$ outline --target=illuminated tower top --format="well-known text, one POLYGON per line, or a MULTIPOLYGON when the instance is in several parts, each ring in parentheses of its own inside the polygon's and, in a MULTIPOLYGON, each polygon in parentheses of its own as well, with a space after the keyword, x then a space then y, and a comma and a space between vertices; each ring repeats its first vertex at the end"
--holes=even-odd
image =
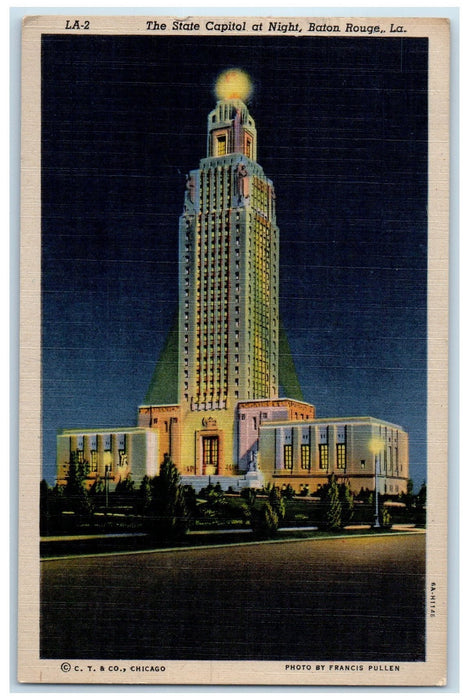
POLYGON ((216 93, 219 100, 215 108, 208 116, 208 128, 207 157, 222 156, 236 153, 245 155, 252 160, 256 160, 257 154, 257 137, 255 124, 243 100, 247 99, 251 91, 251 84, 249 78, 242 70, 228 70, 221 74, 216 84, 216 93))
POLYGON ((218 101, 208 116, 207 154, 187 177, 184 211, 180 219, 179 401, 183 409, 194 412, 232 410, 240 400, 267 399, 278 397, 278 230, 276 224, 274 187, 256 160, 257 138, 255 123, 244 102, 251 90, 250 80, 243 71, 232 70, 220 75, 216 89, 218 101))

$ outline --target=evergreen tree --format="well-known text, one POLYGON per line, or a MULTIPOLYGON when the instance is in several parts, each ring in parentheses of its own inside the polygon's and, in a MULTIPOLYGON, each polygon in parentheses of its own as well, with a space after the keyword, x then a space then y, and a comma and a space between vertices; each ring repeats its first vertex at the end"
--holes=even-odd
POLYGON ((284 499, 278 486, 272 486, 269 491, 268 499, 273 511, 277 514, 279 521, 282 521, 285 517, 286 510, 285 503, 284 499))
POLYGON ((89 488, 88 494, 91 496, 97 496, 103 494, 105 491, 104 481, 100 478, 96 478, 91 485, 90 490, 89 488))
POLYGON ((328 529, 333 530, 339 530, 342 526, 342 507, 339 494, 339 490, 336 478, 334 474, 332 474, 329 479, 329 485, 327 493, 327 500, 326 523, 328 529))
POLYGON ((81 495, 86 492, 84 481, 86 474, 86 465, 79 461, 77 452, 73 451, 70 454, 70 459, 66 479, 66 484, 64 488, 64 496, 76 496, 81 495))
POLYGON ((427 500, 427 487, 425 482, 424 482, 421 487, 416 497, 416 503, 417 507, 422 507, 426 506, 427 500))
POLYGON ((414 488, 413 480, 412 479, 408 479, 407 484, 407 488, 406 493, 404 499, 404 501, 409 509, 413 507, 415 501, 414 488))
POLYGON ((151 504, 152 496, 151 480, 149 476, 145 475, 142 479, 138 492, 139 510, 144 515, 149 509, 151 504))
POLYGON ((295 495, 295 491, 292 486, 289 483, 283 491, 282 496, 287 500, 291 500, 293 499, 295 495))
POLYGON ((68 470, 66 478, 66 484, 63 490, 63 494, 65 498, 69 503, 69 507, 77 514, 87 516, 91 514, 92 510, 92 506, 86 489, 84 483, 87 471, 87 463, 79 461, 77 452, 73 451, 70 454, 70 461, 68 465, 68 470))
POLYGON ((195 490, 192 485, 183 485, 183 493, 190 526, 192 527, 195 522, 197 515, 197 498, 195 490))
POLYGON ((133 494, 135 490, 135 485, 133 480, 131 478, 129 473, 124 480, 120 479, 118 483, 116 484, 115 493, 123 495, 129 494, 133 494))
POLYGON ((425 481, 419 491, 416 497, 416 509, 415 518, 416 524, 423 525, 426 523, 426 513, 427 491, 427 487, 425 481))
POLYGON ((264 502, 260 509, 255 508, 253 499, 250 505, 250 516, 251 526, 254 532, 261 536, 270 537, 277 532, 280 522, 284 519, 286 510, 284 499, 279 487, 267 483, 264 490, 267 495, 267 503, 264 502))
POLYGON ((50 490, 46 480, 44 478, 40 483, 40 534, 44 535, 48 533, 48 528, 50 512, 49 513, 50 495, 50 490))
POLYGON ((346 481, 345 483, 340 484, 339 488, 339 492, 342 509, 342 523, 344 526, 348 524, 352 521, 354 513, 354 498, 349 485, 346 481))
POLYGON ((242 489, 240 495, 246 502, 249 507, 253 506, 257 496, 257 494, 256 489, 247 487, 242 489))
POLYGON ((381 529, 391 529, 392 525, 392 518, 388 508, 382 506, 379 510, 379 521, 381 529))
POLYGON ((155 518, 155 534, 169 540, 187 533, 189 518, 179 472, 169 456, 165 455, 164 460, 160 467, 160 473, 151 482, 152 497, 151 504, 151 511, 155 518))
POLYGON ((278 515, 269 502, 264 504, 260 510, 252 508, 250 517, 251 525, 253 532, 264 537, 270 537, 275 534, 278 529, 279 521, 278 515))
POLYGON ((329 483, 327 483, 322 485, 318 485, 315 495, 315 497, 319 497, 322 503, 326 503, 328 498, 329 483))

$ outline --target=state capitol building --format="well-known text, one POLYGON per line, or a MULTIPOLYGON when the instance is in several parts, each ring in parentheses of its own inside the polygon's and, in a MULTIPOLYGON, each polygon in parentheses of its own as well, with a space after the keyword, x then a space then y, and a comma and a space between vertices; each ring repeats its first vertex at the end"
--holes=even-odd
POLYGON ((145 474, 155 476, 166 453, 170 455, 184 481, 198 490, 210 481, 237 491, 246 486, 259 487, 268 482, 283 487, 289 484, 297 491, 308 485, 311 494, 334 473, 339 481, 347 480, 353 492, 374 488, 376 474, 380 493, 397 494, 406 490, 409 474, 407 433, 399 426, 373 417, 316 417, 316 407, 297 398, 278 396, 283 376, 293 368, 291 357, 283 350, 279 310, 279 231, 276 220, 276 197, 274 185, 257 161, 257 135, 255 123, 245 103, 250 91, 249 79, 242 71, 232 70, 224 72, 217 81, 217 106, 208 114, 206 155, 187 176, 183 208, 179 221, 179 303, 177 328, 169 336, 143 404, 138 407, 138 426, 103 429, 74 429, 61 431, 57 437, 57 474, 59 483, 63 483, 71 451, 89 465, 88 483, 108 475, 116 483, 129 475, 138 484, 145 474), (168 385, 172 382, 177 390, 177 402, 167 403, 168 385), (177 356, 171 372, 168 358, 177 356))

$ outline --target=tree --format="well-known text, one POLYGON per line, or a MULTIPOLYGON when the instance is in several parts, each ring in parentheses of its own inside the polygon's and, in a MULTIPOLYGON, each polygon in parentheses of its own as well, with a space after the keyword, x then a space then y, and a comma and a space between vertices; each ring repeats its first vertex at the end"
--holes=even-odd
POLYGON ((92 507, 84 483, 87 471, 87 463, 79 461, 78 452, 72 451, 70 457, 66 479, 66 484, 63 490, 63 494, 65 498, 69 502, 69 506, 76 514, 86 516, 91 515, 92 507))
POLYGON ((383 505, 379 510, 379 521, 381 529, 391 529, 392 525, 392 518, 388 508, 383 505))
POLYGON ((277 514, 279 522, 284 520, 286 511, 285 502, 283 497, 278 486, 272 486, 269 491, 268 499, 273 511, 277 514))
POLYGON ((425 482, 424 482, 421 487, 416 497, 416 503, 417 507, 422 507, 426 506, 427 500, 427 487, 425 482))
POLYGON ((104 493, 105 491, 104 481, 100 478, 96 478, 92 483, 90 488, 88 492, 89 496, 98 496, 104 493))
POLYGON ((329 479, 329 485, 327 493, 326 527, 330 530, 339 530, 342 526, 342 507, 339 494, 339 490, 336 477, 333 473, 329 479))
POLYGON ((357 496, 357 501, 361 501, 365 504, 373 504, 374 496, 374 492, 367 488, 365 489, 362 487, 360 491, 357 496))
POLYGON ((195 490, 192 485, 183 485, 183 492, 190 524, 192 527, 195 522, 197 514, 197 498, 195 490))
POLYGON ((291 485, 292 484, 288 484, 283 491, 282 496, 287 500, 291 500, 293 499, 295 495, 295 491, 291 485))
POLYGON ((427 492, 427 487, 425 481, 421 487, 416 497, 416 512, 415 516, 416 520, 416 524, 423 525, 426 523, 426 514, 427 492))
POLYGON ((118 483, 116 484, 115 493, 123 495, 132 494, 135 492, 135 485, 133 480, 131 478, 129 473, 124 480, 120 479, 118 483))
POLYGON ((285 502, 279 487, 267 483, 264 489, 267 495, 267 503, 264 502, 259 509, 254 507, 254 499, 250 505, 250 520, 252 529, 256 534, 267 537, 271 537, 277 532, 280 522, 284 519, 286 510, 285 507, 285 502))
POLYGON ((261 536, 267 537, 271 537, 277 532, 279 523, 278 515, 269 502, 263 504, 262 508, 259 510, 252 508, 250 517, 251 525, 253 532, 261 536))
POLYGON ((319 497, 323 503, 327 502, 328 495, 329 483, 325 483, 327 484, 318 485, 317 489, 315 493, 315 497, 319 497))
POLYGON ((210 484, 200 490, 199 495, 200 499, 199 506, 199 510, 201 517, 210 520, 213 525, 226 517, 226 512, 227 500, 218 482, 216 485, 210 484))
POLYGON ((152 479, 151 486, 152 497, 151 502, 151 511, 154 518, 154 533, 164 539, 173 539, 186 533, 188 528, 189 518, 179 472, 167 453, 160 467, 160 474, 152 479))
POLYGON ((77 452, 73 451, 70 454, 70 462, 69 460, 66 480, 66 484, 63 492, 65 496, 74 496, 81 495, 86 492, 84 484, 86 473, 86 464, 79 461, 77 452))
POLYGON ((139 511, 144 515, 149 509, 151 504, 152 496, 151 480, 149 476, 145 475, 142 479, 138 492, 139 511))
POLYGON ((407 508, 409 509, 413 507, 415 503, 414 484, 412 479, 408 479, 406 493, 403 497, 405 503, 407 508))
POLYGON ((49 487, 45 479, 40 482, 40 535, 48 535, 53 534, 62 530, 62 521, 61 517, 64 504, 63 487, 57 484, 52 488, 49 487))
POLYGON ((46 480, 44 478, 40 483, 40 531, 41 535, 47 534, 48 530, 49 518, 50 514, 49 511, 49 496, 50 490, 46 480))
POLYGON ((246 501, 246 502, 249 507, 253 506, 257 496, 257 491, 253 488, 246 487, 241 490, 240 496, 246 501))
POLYGON ((342 508, 342 523, 344 526, 348 524, 352 521, 354 513, 354 498, 349 485, 346 481, 345 483, 340 484, 339 488, 339 492, 340 500, 342 508))

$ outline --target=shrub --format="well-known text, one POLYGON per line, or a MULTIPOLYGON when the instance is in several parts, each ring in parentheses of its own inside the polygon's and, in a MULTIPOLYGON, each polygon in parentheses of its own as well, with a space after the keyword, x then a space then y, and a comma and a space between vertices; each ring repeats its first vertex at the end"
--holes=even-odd
POLYGON ((282 521, 285 517, 285 513, 286 511, 284 499, 278 487, 274 486, 269 489, 268 499, 273 511, 277 514, 279 521, 282 521))
POLYGON ((352 494, 348 483, 342 483, 339 487, 339 493, 342 509, 342 525, 347 525, 352 521, 354 513, 354 498, 352 494))
POLYGON ((169 455, 165 455, 164 460, 160 467, 160 474, 151 480, 151 496, 150 511, 153 515, 152 532, 158 537, 164 539, 173 539, 183 535, 187 532, 189 525, 189 516, 179 473, 169 455))
POLYGON ((392 518, 388 508, 384 507, 381 507, 379 513, 379 517, 380 527, 384 529, 391 529, 392 525, 392 518))
POLYGON ((251 488, 243 488, 241 491, 240 495, 246 502, 249 506, 253 506, 254 503, 256 499, 257 493, 255 489, 251 488))
POLYGON ((125 495, 129 494, 133 494, 135 490, 135 486, 134 482, 128 474, 124 480, 120 479, 116 485, 115 492, 117 494, 125 495))
POLYGON ((340 501, 338 484, 334 475, 331 475, 329 482, 329 487, 327 493, 327 500, 326 525, 328 530, 339 530, 342 526, 342 506, 340 501))
POLYGON ((271 537, 277 532, 279 523, 279 518, 269 502, 263 504, 262 508, 258 510, 251 508, 251 526, 254 533, 264 537, 271 537))
POLYGON ((289 483, 283 490, 282 495, 285 499, 289 500, 293 499, 295 495, 295 491, 292 486, 289 483))

